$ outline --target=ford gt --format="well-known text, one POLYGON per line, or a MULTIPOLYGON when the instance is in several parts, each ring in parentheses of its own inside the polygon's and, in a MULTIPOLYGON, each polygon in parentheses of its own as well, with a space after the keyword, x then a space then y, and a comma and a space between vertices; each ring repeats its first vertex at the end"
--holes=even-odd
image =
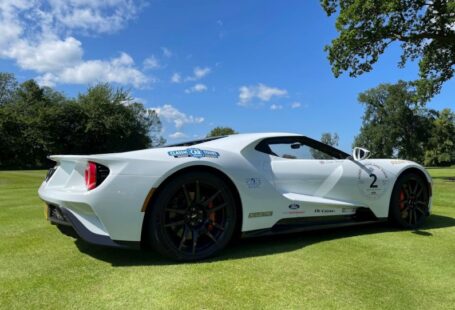
POLYGON ((370 159, 368 150, 356 147, 351 155, 303 135, 284 133, 257 133, 215 137, 162 147, 121 153, 94 155, 55 155, 48 157, 57 163, 49 172, 39 189, 39 195, 46 205, 46 216, 52 224, 71 226, 80 238, 94 244, 119 247, 131 247, 150 246, 163 255, 179 261, 193 261, 210 257, 220 252, 235 236, 248 237, 304 231, 305 230, 389 221, 404 228, 413 229, 421 226, 431 211, 432 181, 426 170, 415 162, 398 159, 370 159))

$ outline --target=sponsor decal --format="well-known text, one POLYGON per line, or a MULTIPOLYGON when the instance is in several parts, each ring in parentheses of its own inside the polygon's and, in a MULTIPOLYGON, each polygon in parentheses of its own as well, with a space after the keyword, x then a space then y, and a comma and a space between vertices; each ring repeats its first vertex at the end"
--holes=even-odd
POLYGON ((389 181, 388 176, 386 172, 383 168, 376 164, 368 163, 363 167, 359 169, 358 174, 358 187, 361 193, 370 199, 373 200, 380 198, 384 193, 387 188, 389 181))
POLYGON ((273 214, 273 212, 271 211, 261 211, 263 212, 259 212, 249 213, 249 218, 264 217, 272 216, 273 214))
POLYGON ((206 157, 211 158, 217 158, 221 155, 218 152, 206 150, 202 150, 197 148, 190 148, 183 150, 170 151, 169 150, 168 155, 172 156, 175 158, 189 157, 200 158, 206 157))
POLYGON ((315 208, 314 213, 333 213, 336 211, 333 209, 316 209, 315 208))
POLYGON ((290 209, 295 210, 300 208, 300 205, 298 204, 291 204, 287 207, 290 209))
POLYGON ((296 211, 292 211, 284 212, 284 214, 294 215, 297 214, 303 214, 306 212, 303 210, 298 210, 296 211))
POLYGON ((250 188, 259 188, 261 186, 262 182, 263 181, 259 178, 248 178, 246 179, 246 183, 249 189, 250 188))
POLYGON ((342 208, 342 213, 355 213, 356 209, 357 208, 342 208))

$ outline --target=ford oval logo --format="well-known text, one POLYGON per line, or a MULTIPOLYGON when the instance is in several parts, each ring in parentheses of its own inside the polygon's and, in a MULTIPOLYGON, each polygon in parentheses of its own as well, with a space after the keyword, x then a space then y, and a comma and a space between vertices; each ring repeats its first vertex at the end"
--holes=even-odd
POLYGON ((300 205, 298 204, 291 204, 290 206, 289 204, 289 209, 296 210, 294 209, 299 209, 300 207, 300 205))

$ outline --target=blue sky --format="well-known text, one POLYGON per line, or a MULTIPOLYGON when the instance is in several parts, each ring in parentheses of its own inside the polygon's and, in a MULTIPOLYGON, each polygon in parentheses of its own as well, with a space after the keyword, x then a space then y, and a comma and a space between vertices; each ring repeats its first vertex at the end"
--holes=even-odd
MULTIPOLYGON (((404 70, 397 67, 400 54, 399 46, 392 46, 375 66, 374 71, 354 79, 344 75, 338 79, 334 78, 323 47, 336 37, 333 18, 328 18, 317 1, 230 1, 208 0, 183 1, 61 0, 2 0, 0 6, 0 71, 14 72, 20 81, 34 77, 43 85, 50 85, 70 96, 75 96, 97 82, 107 82, 130 89, 133 96, 150 108, 156 108, 164 124, 163 134, 169 143, 205 136, 214 126, 229 126, 240 132, 273 131, 299 132, 318 139, 323 132, 337 132, 340 137, 340 148, 349 152, 354 136, 359 132, 363 107, 356 102, 358 93, 384 82, 395 82, 400 79, 411 80, 417 78, 417 65, 411 62, 404 70)), ((444 84, 442 92, 429 103, 429 108, 440 109, 447 107, 454 108, 455 81, 444 84)))

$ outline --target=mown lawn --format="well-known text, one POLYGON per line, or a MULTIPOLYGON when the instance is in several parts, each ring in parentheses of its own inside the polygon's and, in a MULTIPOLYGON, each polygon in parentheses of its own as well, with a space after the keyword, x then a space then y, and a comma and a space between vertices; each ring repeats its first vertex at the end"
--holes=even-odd
POLYGON ((455 309, 455 180, 455 169, 430 169, 434 179, 434 213, 420 231, 402 231, 383 225, 348 228, 278 237, 244 240, 232 245, 219 257, 210 261, 190 264, 178 264, 168 261, 149 251, 131 251, 102 248, 89 245, 63 234, 54 226, 49 225, 43 218, 43 204, 37 196, 37 188, 45 176, 45 171, 28 171, 0 172, 0 308, 103 308, 108 309, 125 307, 129 309, 146 308, 185 308, 208 309, 240 308, 261 309, 301 308, 398 309, 455 309))

